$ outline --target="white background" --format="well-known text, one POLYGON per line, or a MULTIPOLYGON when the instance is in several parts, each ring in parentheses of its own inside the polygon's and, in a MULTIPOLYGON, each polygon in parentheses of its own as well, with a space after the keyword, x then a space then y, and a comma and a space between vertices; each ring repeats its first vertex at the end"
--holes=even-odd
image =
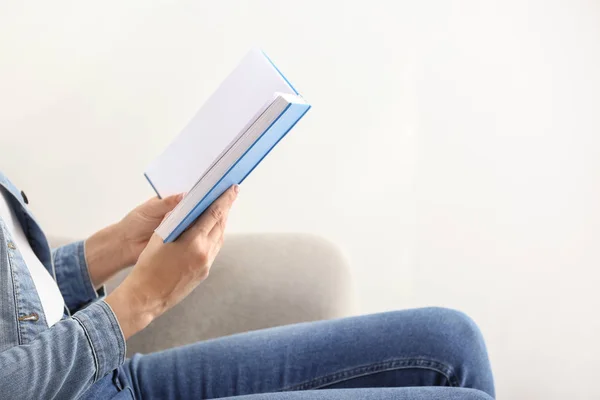
POLYGON ((353 266, 362 313, 426 305, 440 305, 462 309, 479 323, 487 339, 500 399, 599 399, 600 322, 598 293, 600 252, 600 5, 593 1, 411 1, 301 1, 170 2, 131 1, 13 2, 0 7, 0 168, 27 192, 34 210, 50 233, 82 237, 117 219, 152 193, 141 174, 147 163, 164 148, 251 46, 261 45, 315 107, 244 184, 229 225, 231 231, 310 231, 329 237, 345 248, 353 266))

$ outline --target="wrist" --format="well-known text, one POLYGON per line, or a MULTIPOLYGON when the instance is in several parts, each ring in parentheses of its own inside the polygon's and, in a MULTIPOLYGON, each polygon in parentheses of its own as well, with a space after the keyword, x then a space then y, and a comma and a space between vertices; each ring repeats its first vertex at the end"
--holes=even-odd
POLYGON ((111 236, 113 239, 113 246, 118 249, 120 264, 123 266, 120 268, 125 268, 133 265, 137 262, 137 258, 139 254, 136 254, 127 236, 127 230, 125 225, 122 220, 106 228, 111 232, 111 236))
POLYGON ((142 330, 152 322, 156 318, 164 313, 168 308, 167 303, 160 294, 147 289, 154 286, 151 282, 145 281, 142 274, 138 274, 135 267, 127 278, 111 293, 106 297, 105 301, 110 305, 118 319, 125 337, 127 338, 142 330))
POLYGON ((124 244, 122 230, 118 224, 114 224, 103 229, 88 238, 85 242, 85 255, 88 268, 94 286, 99 287, 113 275, 131 264, 127 248, 124 244))
POLYGON ((126 286, 124 282, 105 298, 105 302, 111 307, 119 323, 121 329, 126 340, 149 325, 157 316, 149 307, 146 303, 144 303, 137 294, 126 286))

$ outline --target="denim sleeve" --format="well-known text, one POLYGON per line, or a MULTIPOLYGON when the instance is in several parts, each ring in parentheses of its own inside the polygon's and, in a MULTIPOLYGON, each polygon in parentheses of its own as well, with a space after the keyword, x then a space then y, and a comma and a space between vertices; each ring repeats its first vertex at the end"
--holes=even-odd
POLYGON ((56 276, 57 283, 64 299, 66 305, 71 313, 76 312, 97 299, 105 296, 105 290, 102 286, 97 292, 93 285, 89 273, 85 253, 84 242, 81 241, 63 246, 53 250, 52 253, 56 276))
POLYGON ((69 318, 60 321, 39 335, 31 342, 13 347, 0 353, 0 384, 3 398, 18 398, 22 399, 45 398, 75 399, 82 395, 92 384, 121 365, 126 357, 125 341, 117 320, 110 306, 105 301, 97 301, 69 318))

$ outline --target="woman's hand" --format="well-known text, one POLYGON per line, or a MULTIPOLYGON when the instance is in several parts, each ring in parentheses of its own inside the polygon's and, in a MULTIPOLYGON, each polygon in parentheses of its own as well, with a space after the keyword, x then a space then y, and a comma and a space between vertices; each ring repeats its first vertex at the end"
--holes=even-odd
POLYGON ((155 318, 182 300, 202 281, 207 277, 212 264, 223 243, 225 227, 229 211, 238 194, 238 187, 234 186, 221 195, 175 242, 165 244, 158 235, 152 235, 147 245, 130 274, 106 299, 116 316, 126 339, 144 328, 155 318))
POLYGON ((124 249, 125 262, 129 265, 134 265, 142 252, 147 245, 155 230, 168 213, 173 210, 183 197, 183 193, 162 199, 155 197, 138 206, 128 214, 118 223, 120 231, 122 235, 122 242, 124 249))
POLYGON ((86 240, 85 247, 86 258, 91 280, 95 287, 99 287, 113 275, 122 269, 135 264, 142 251, 147 245, 154 231, 162 221, 166 214, 173 210, 182 199, 183 195, 175 195, 163 199, 153 198, 140 205, 130 212, 119 222, 96 233, 86 240))

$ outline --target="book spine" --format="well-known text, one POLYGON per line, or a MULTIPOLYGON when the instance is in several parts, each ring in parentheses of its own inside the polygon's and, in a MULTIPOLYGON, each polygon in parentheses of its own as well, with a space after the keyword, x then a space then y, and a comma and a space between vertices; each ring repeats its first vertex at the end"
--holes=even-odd
POLYGON ((290 104, 261 136, 248 149, 238 160, 181 222, 173 231, 164 238, 164 242, 168 243, 173 241, 206 210, 210 204, 232 185, 241 183, 276 145, 295 125, 306 113, 310 109, 310 105, 302 104, 290 104))

